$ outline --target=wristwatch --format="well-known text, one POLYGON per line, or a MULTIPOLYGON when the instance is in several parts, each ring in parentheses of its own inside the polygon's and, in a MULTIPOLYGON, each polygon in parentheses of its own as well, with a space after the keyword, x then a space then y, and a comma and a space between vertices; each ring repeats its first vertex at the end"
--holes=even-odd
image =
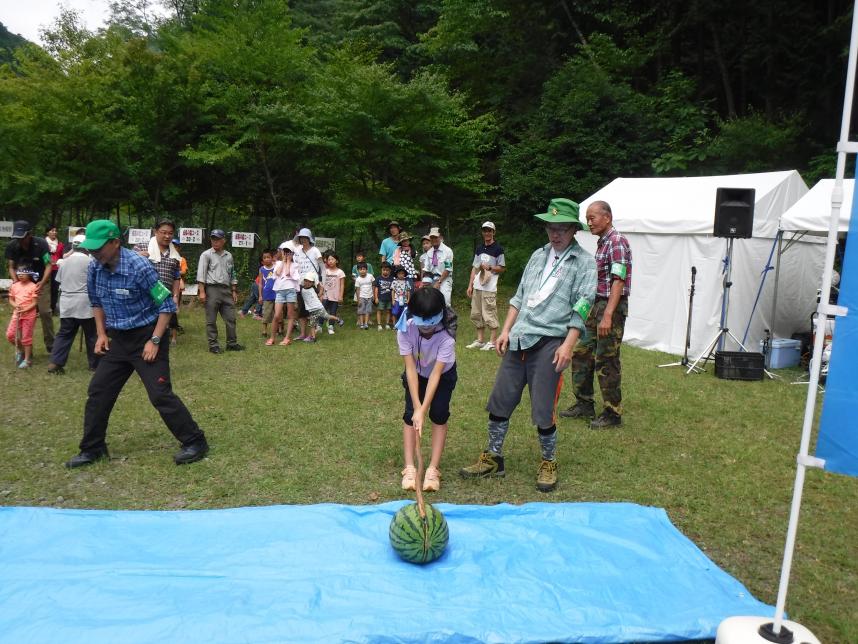
POLYGON ((158 335, 153 335, 150 339, 150 340, 153 344, 157 346, 160 344, 161 339, 158 335))

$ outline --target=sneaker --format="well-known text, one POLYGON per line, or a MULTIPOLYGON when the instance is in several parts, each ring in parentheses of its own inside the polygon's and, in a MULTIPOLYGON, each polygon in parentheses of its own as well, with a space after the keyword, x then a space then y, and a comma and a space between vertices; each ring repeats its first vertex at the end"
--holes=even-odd
POLYGON ((556 488, 557 480, 557 464, 556 460, 542 460, 538 470, 536 487, 539 492, 548 492, 552 491, 556 488))
POLYGON ((475 340, 469 344, 464 348, 469 349, 478 349, 482 347, 483 346, 483 342, 479 340, 475 340))
POLYGON ((16 351, 15 358, 16 365, 18 365, 22 362, 24 358, 24 354, 20 351, 16 351))
POLYGON ((209 348, 209 352, 215 354, 221 354, 222 352, 221 348, 218 346, 213 346, 209 348))
POLYGON ((65 372, 63 366, 57 365, 52 363, 48 365, 47 373, 54 375, 63 375, 65 372))
POLYGON ((316 339, 312 337, 308 336, 303 338, 303 342, 308 343, 315 343, 316 341, 316 339))
POLYGON ((504 462, 504 458, 488 451, 483 451, 477 462, 473 465, 462 468, 459 473, 464 478, 477 478, 502 477, 505 475, 504 462))
POLYGON ((595 415, 594 405, 592 402, 580 401, 567 409, 559 412, 559 416, 567 418, 575 418, 592 419, 595 415))
POLYGON ((622 417, 611 410, 605 409, 597 418, 590 423, 590 427, 593 429, 600 429, 612 427, 618 427, 622 426, 622 417))
POLYGON ((377 331, 381 332, 382 330, 383 332, 383 329, 381 325, 378 325, 377 327, 377 331))
POLYGON ((406 466, 401 473, 402 474, 401 489, 409 491, 416 491, 416 468, 413 466, 406 466))
POLYGON ((23 360, 18 364, 18 369, 27 369, 31 367, 32 363, 31 361, 23 360))
POLYGON ((304 341, 308 336, 303 335, 299 335, 296 340, 299 341, 304 341))
POLYGON ((492 351, 496 348, 493 342, 487 342, 481 347, 480 351, 492 351))
POLYGON ((344 324, 344 320, 341 318, 339 318, 337 322, 338 326, 342 327, 344 324))
POLYGON ((391 330, 391 328, 389 324, 386 324, 385 326, 385 330, 391 330))
POLYGON ((334 335, 335 333, 335 332, 332 326, 329 326, 327 331, 329 335, 334 335))
POLYGON ((266 340, 265 345, 268 346, 273 346, 274 344, 274 339, 272 338, 270 338, 266 340))
POLYGON ((424 478, 422 490, 425 491, 438 491, 440 488, 441 473, 439 469, 431 466, 427 468, 424 478))

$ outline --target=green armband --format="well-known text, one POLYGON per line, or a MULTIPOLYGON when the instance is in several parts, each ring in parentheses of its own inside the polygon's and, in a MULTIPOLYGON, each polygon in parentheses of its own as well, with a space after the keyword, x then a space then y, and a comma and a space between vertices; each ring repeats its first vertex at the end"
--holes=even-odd
POLYGON ((578 313, 585 322, 586 322, 592 305, 587 298, 580 298, 573 307, 573 311, 578 313))
POLYGON ((49 253, 45 253, 42 258, 43 263, 47 266, 51 263, 51 257, 49 253))
POLYGON ((157 281, 150 290, 149 293, 151 298, 156 304, 161 305, 171 294, 170 290, 166 288, 162 282, 157 281))
POLYGON ((611 264, 610 271, 612 275, 616 276, 625 281, 627 274, 627 265, 615 262, 611 264))

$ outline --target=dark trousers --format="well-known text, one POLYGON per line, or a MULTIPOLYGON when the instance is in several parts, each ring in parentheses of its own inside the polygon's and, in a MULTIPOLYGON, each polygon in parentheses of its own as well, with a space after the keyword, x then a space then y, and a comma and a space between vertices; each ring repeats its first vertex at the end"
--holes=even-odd
POLYGON ((160 345, 156 360, 150 364, 142 359, 143 347, 152 335, 155 327, 151 325, 127 331, 111 330, 107 332, 110 339, 109 351, 103 355, 89 386, 84 418, 84 434, 80 444, 81 451, 104 449, 109 416, 124 385, 135 370, 139 375, 148 394, 150 401, 157 410, 170 431, 183 446, 205 439, 204 435, 181 400, 172 391, 169 366, 169 342, 164 342, 160 345))
POLYGON ((80 319, 67 317, 60 320, 60 327, 55 337, 50 363, 63 367, 68 361, 68 357, 79 328, 83 331, 87 353, 89 367, 93 370, 97 367, 100 357, 94 353, 95 342, 97 336, 95 322, 93 318, 80 319))
POLYGON ((206 300, 205 304, 207 337, 210 349, 219 346, 218 340, 217 317, 219 312, 225 323, 227 346, 237 345, 236 322, 236 314, 230 286, 226 285, 205 284, 206 300))

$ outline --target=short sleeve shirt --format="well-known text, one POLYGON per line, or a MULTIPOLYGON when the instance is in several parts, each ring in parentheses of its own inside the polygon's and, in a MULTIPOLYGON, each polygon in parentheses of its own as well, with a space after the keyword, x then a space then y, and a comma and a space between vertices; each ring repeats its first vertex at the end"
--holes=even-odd
POLYGON ((35 281, 39 281, 43 277, 46 265, 51 263, 51 257, 49 245, 45 239, 38 237, 31 237, 30 245, 28 249, 23 249, 20 245, 20 240, 14 238, 7 246, 5 252, 5 258, 12 261, 16 268, 22 264, 29 264, 32 269, 38 273, 38 275, 35 281))
POLYGON ((355 281, 355 285, 358 290, 358 296, 363 299, 373 299, 373 290, 374 278, 370 273, 362 277, 358 276, 355 281))
POLYGON ((375 287, 378 288, 378 297, 380 302, 392 302, 392 287, 393 277, 391 276, 386 277, 380 276, 375 279, 375 287))
POLYGON ((275 277, 273 274, 274 266, 270 267, 260 266, 259 275, 262 281, 262 297, 263 301, 274 301, 276 297, 275 288, 274 290, 275 277))
POLYGON ((455 340, 449 333, 443 330, 436 332, 429 338, 423 338, 420 334, 417 326, 409 320, 405 332, 397 331, 397 339, 400 356, 412 355, 417 363, 417 373, 426 379, 430 376, 436 362, 441 362, 445 365, 442 372, 446 372, 453 368, 456 360, 455 355, 455 340))
POLYGON ((613 227, 598 240, 595 258, 598 273, 597 292, 597 297, 609 297, 613 280, 618 278, 623 280, 623 286, 622 295, 628 297, 630 293, 632 270, 632 255, 627 239, 613 227))
MULTIPOLYGON (((489 245, 480 244, 475 251, 475 254, 472 266, 477 269, 483 264, 487 264, 493 268, 497 266, 505 266, 504 250, 502 246, 496 241, 489 245)), ((492 272, 484 284, 481 279, 478 271, 474 278, 473 289, 489 292, 497 292, 498 275, 492 272)))
POLYGON ((393 263, 394 254, 398 247, 398 242, 391 237, 388 237, 382 241, 379 251, 379 255, 383 255, 386 262, 393 263))
POLYGON ((345 278, 345 273, 339 268, 332 269, 326 268, 323 273, 323 288, 324 298, 333 302, 338 302, 342 301, 340 289, 340 280, 345 278))

